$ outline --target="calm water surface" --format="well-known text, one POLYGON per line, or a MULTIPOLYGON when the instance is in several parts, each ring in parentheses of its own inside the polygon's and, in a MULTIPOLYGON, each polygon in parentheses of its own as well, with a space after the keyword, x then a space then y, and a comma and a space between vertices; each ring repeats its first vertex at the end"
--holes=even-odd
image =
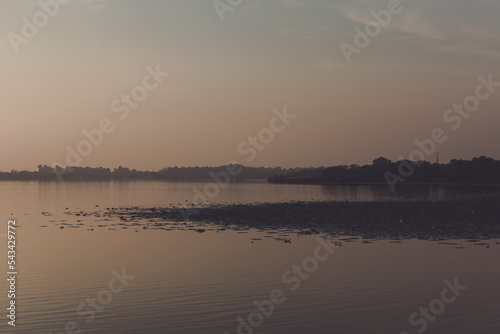
MULTIPOLYGON (((77 217, 64 214, 65 211, 94 210, 96 206, 164 206, 192 201, 194 186, 202 190, 205 183, 193 183, 148 181, 144 182, 0 182, 0 218, 5 232, 7 220, 14 216, 20 226, 17 230, 18 285, 17 289, 18 319, 16 328, 9 327, 4 314, 0 332, 25 333, 72 333, 68 323, 73 322, 85 333, 167 333, 186 334, 237 333, 238 317, 246 319, 256 308, 253 303, 269 299, 272 291, 280 289, 286 298, 254 332, 263 334, 316 333, 416 333, 422 326, 412 327, 408 321, 410 315, 441 297, 445 278, 452 282, 455 277, 467 288, 432 321, 428 321, 427 333, 498 333, 500 329, 500 246, 493 239, 488 248, 459 240, 466 249, 458 249, 451 245, 415 240, 396 243, 377 241, 371 244, 346 242, 302 280, 295 273, 288 276, 301 284, 292 292, 293 283, 283 281, 282 274, 314 255, 319 236, 291 236, 292 244, 277 241, 258 231, 216 231, 215 227, 202 234, 189 230, 146 230, 134 228, 110 230, 112 222, 93 217, 77 217), (77 307, 91 298, 105 299, 112 269, 135 276, 121 292, 112 296, 91 321, 89 306, 77 313, 77 307), (61 224, 84 224, 77 228, 60 229, 61 224)), ((454 198, 469 193, 471 189, 443 187, 413 187, 393 194, 385 187, 373 187, 277 185, 252 182, 232 184, 213 201, 233 203, 278 202, 285 200, 378 200, 454 198)), ((0 285, 3 305, 6 305, 7 285, 3 279, 0 285)), ((2 251, 6 261, 6 242, 4 234, 1 239, 2 251)))

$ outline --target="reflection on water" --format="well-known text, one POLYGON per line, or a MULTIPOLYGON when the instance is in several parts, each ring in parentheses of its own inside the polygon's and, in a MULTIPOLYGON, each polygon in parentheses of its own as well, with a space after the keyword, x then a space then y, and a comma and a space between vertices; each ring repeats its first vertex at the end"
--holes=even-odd
MULTIPOLYGON (((104 206, 166 206, 172 204, 180 204, 193 202, 196 190, 202 192, 206 183, 196 182, 134 181, 71 182, 36 182, 0 182, 0 199, 4 204, 1 209, 6 210, 20 206, 31 210, 45 208, 83 207, 88 204, 100 204, 104 206)), ((425 199, 430 200, 444 199, 477 194, 500 193, 500 187, 496 186, 409 186, 399 187, 397 192, 392 193, 386 185, 364 186, 335 185, 331 186, 270 184, 266 182, 238 182, 221 189, 217 197, 210 200, 214 202, 239 203, 297 201, 323 200, 344 201, 417 200, 425 199)))
POLYGON ((496 194, 500 193, 500 186, 456 185, 440 185, 436 186, 422 185, 415 185, 401 186, 393 193, 388 186, 384 185, 326 185, 321 187, 323 199, 327 200, 346 201, 376 201, 399 200, 440 200, 461 198, 461 199, 473 196, 496 194))
MULTIPOLYGON (((284 290, 287 300, 254 332, 265 334, 384 333, 417 332, 408 322, 409 315, 439 297, 445 279, 452 280, 456 277, 469 288, 430 325, 425 333, 496 333, 500 327, 498 308, 500 293, 498 288, 500 245, 491 240, 488 248, 463 241, 465 249, 457 249, 450 245, 414 240, 397 243, 379 241, 374 243, 346 242, 304 280, 295 292, 282 279, 283 273, 312 256, 317 245, 317 236, 288 235, 292 243, 280 242, 259 231, 218 231, 207 228, 206 234, 187 230, 121 229, 116 221, 102 221, 103 217, 76 217, 63 214, 66 210, 91 210, 97 206, 150 206, 183 203, 190 200, 193 187, 203 187, 202 183, 134 182, 0 182, 0 220, 6 222, 12 213, 19 223, 18 244, 18 322, 16 328, 8 328, 11 333, 64 333, 66 324, 73 322, 85 333, 145 333, 212 334, 237 333, 238 317, 247 317, 255 308, 254 301, 264 301, 274 289, 284 290), (96 318, 87 323, 90 314, 77 314, 78 306, 108 288, 113 268, 119 272, 122 268, 135 277, 123 291, 114 295, 111 301, 95 312, 96 318), (79 219, 83 225, 74 229, 62 224, 76 225, 79 219)), ((383 187, 343 186, 272 185, 265 183, 236 183, 221 191, 218 202, 255 202, 291 200, 328 200, 439 199, 467 194, 464 190, 444 187, 417 187, 393 194, 383 187)), ((1 321, 0 328, 2 333, 7 331, 6 321, 1 321)), ((0 291, 6 292, 6 282, 1 280, 0 291)), ((2 253, 6 254, 6 243, 2 242, 2 253)))

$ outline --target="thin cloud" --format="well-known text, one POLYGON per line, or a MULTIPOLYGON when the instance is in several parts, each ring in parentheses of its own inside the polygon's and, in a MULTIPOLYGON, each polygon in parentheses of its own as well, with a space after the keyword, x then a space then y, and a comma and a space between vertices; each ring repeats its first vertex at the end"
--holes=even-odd
MULTIPOLYGON (((483 18, 484 14, 498 11, 498 6, 495 2, 484 6, 481 13, 471 17, 466 6, 457 8, 455 3, 421 3, 414 2, 403 4, 403 13, 393 17, 391 22, 383 31, 390 32, 393 41, 409 42, 413 44, 417 43, 441 52, 460 54, 472 54, 477 56, 498 59, 500 55, 500 51, 494 49, 494 45, 498 45, 499 26, 488 25, 483 18), (402 35, 394 38, 394 34, 402 35)), ((375 4, 360 0, 347 3, 340 1, 330 5, 335 11, 355 24, 364 24, 375 19, 369 13, 373 10, 377 11, 385 8, 383 2, 375 4)))

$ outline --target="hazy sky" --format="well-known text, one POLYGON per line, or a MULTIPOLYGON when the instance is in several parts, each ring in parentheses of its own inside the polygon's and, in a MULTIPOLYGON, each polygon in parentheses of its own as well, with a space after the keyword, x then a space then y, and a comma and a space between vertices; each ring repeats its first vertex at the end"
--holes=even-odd
MULTIPOLYGON (((74 0, 60 7, 46 25, 38 1, 2 0, 0 4, 0 83, 1 105, 0 170, 21 169, 34 170, 38 164, 66 163, 67 146, 74 148, 85 138, 81 130, 98 128, 102 119, 109 118, 115 128, 81 161, 82 166, 128 167, 146 170, 157 170, 167 166, 221 165, 233 160, 253 166, 326 166, 338 164, 364 164, 381 155, 396 160, 401 155, 407 158, 416 147, 414 140, 429 138, 434 128, 442 128, 448 137, 439 147, 441 160, 487 155, 499 159, 500 86, 454 130, 459 121, 454 113, 455 120, 446 122, 443 117, 447 109, 475 94, 479 75, 500 82, 500 2, 496 0, 402 0, 400 10, 366 47, 358 49, 348 64, 339 45, 343 42, 355 46, 355 27, 364 30, 366 22, 373 20, 369 12, 387 9, 389 0, 245 0, 219 16, 212 0, 74 0), (111 107, 114 101, 144 82, 148 66, 154 70, 159 63, 161 71, 170 73, 124 121, 111 107), (248 150, 247 137, 257 135, 274 117, 273 108, 284 109, 298 116, 251 160, 237 148, 248 150), (36 33, 23 26, 35 16, 41 26, 36 33), (11 32, 19 36, 16 54, 11 32)), ((483 87, 482 96, 490 91, 483 87)))

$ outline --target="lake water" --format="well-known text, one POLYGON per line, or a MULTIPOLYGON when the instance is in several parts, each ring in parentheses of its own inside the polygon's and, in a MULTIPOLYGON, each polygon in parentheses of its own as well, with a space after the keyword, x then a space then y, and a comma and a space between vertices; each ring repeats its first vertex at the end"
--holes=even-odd
MULTIPOLYGON (((7 326, 7 280, 0 282, 3 310, 0 332, 25 333, 128 333, 222 334, 226 333, 299 334, 418 333, 417 328, 426 333, 452 334, 461 333, 498 333, 500 329, 500 249, 499 240, 488 240, 489 248, 458 240, 456 245, 417 240, 395 243, 388 240, 371 243, 347 242, 329 252, 324 240, 318 236, 290 235, 291 243, 276 241, 269 232, 218 230, 208 227, 206 233, 197 233, 191 230, 161 230, 134 228, 120 229, 116 222, 94 217, 76 217, 63 212, 109 207, 134 206, 164 206, 188 203, 193 199, 193 188, 203 189, 204 183, 145 181, 124 182, 0 182, 0 216, 2 233, 7 233, 7 220, 15 218, 17 223, 16 236, 17 248, 16 327, 7 326), (282 291, 278 302, 264 310, 268 316, 259 314, 254 302, 267 304, 273 292, 282 291), (129 277, 121 280, 126 284, 121 291, 114 289, 123 285, 116 278, 123 269, 129 277), (447 284, 453 284, 456 277, 459 286, 468 286, 454 294, 447 284), (427 319, 418 313, 420 307, 432 308, 427 319), (293 272, 293 265, 306 266, 301 272, 293 272), (246 325, 238 330, 238 318, 244 319, 246 325), (408 321, 414 312, 414 325, 408 321)), ((212 201, 222 203, 280 202, 287 200, 382 200, 455 198, 473 193, 495 193, 497 188, 457 187, 407 187, 393 194, 384 186, 342 186, 276 185, 259 182, 243 182, 229 185, 212 201)), ((7 261, 7 241, 4 234, 0 237, 3 261, 7 261)))

